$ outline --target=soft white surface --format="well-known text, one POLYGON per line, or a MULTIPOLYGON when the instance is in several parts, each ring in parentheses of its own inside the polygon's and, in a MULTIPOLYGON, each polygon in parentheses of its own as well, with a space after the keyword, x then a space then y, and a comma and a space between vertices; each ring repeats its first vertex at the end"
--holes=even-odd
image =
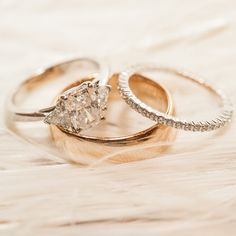
MULTIPOLYGON (((235 123, 223 131, 197 138, 192 134, 180 132, 175 148, 164 157, 130 164, 107 166, 100 165, 92 168, 81 168, 67 164, 62 161, 53 161, 50 155, 8 133, 1 120, 0 141, 0 235, 137 235, 236 235, 236 164, 235 123)), ((129 64, 150 60, 184 67, 203 75, 218 86, 225 88, 235 104, 236 100, 235 90, 236 86, 235 73, 236 50, 235 46, 236 32, 235 1, 210 0, 204 1, 183 0, 143 1, 109 1, 105 0, 89 1, 45 1, 25 1, 6 0, 0 2, 0 80, 1 111, 4 115, 3 102, 11 88, 36 68, 73 55, 105 57, 115 72, 129 64)))

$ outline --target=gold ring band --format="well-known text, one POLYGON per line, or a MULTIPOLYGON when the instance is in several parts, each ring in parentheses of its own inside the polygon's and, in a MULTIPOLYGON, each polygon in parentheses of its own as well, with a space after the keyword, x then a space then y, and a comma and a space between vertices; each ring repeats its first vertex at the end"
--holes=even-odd
MULTIPOLYGON (((131 85, 140 97, 145 100, 145 94, 143 95, 146 91, 146 97, 148 93, 149 94, 153 94, 152 105, 156 107, 160 108, 159 104, 161 100, 164 101, 165 106, 164 110, 162 107, 163 112, 167 114, 173 114, 173 102, 171 96, 168 91, 161 85, 145 77, 137 74, 133 76, 131 81, 131 85)), ((159 124, 155 124, 150 127, 146 129, 139 132, 128 135, 121 137, 108 137, 100 136, 100 137, 89 135, 84 135, 83 132, 75 133, 65 130, 60 127, 57 127, 69 135, 71 135, 79 139, 88 141, 93 142, 116 146, 128 144, 130 145, 147 140, 157 132, 160 126, 159 124)), ((113 75, 109 81, 109 85, 113 88, 109 96, 110 99, 115 96, 119 98, 118 90, 116 96, 113 92, 118 79, 118 75, 113 75)), ((68 90, 73 87, 78 86, 84 82, 93 80, 93 78, 86 78, 88 79, 83 79, 76 82, 66 87, 62 92, 68 90)))
MULTIPOLYGON (((119 111, 119 114, 116 114, 116 107, 123 105, 122 99, 120 97, 119 92, 116 86, 118 78, 117 73, 109 79, 109 83, 112 87, 109 97, 108 104, 108 108, 106 121, 101 128, 97 127, 95 128, 95 135, 94 133, 94 129, 84 132, 77 134, 70 133, 56 126, 50 126, 52 136, 57 146, 61 149, 65 151, 69 160, 78 163, 84 164, 97 157, 100 159, 107 156, 112 156, 112 158, 108 158, 113 162, 122 162, 131 161, 149 158, 149 156, 144 156, 137 152, 130 151, 130 149, 146 148, 143 146, 153 146, 146 149, 154 156, 167 148, 166 143, 172 142, 175 138, 175 131, 169 127, 156 124, 147 119, 141 117, 138 113, 134 112, 125 105, 124 106, 125 110, 119 111), (123 118, 127 120, 126 111, 135 115, 136 129, 139 124, 138 122, 143 121, 145 124, 145 128, 141 128, 141 131, 137 132, 130 132, 122 136, 119 131, 122 127, 123 122, 117 124, 113 123, 116 122, 123 118), (105 138, 105 130, 107 126, 111 131, 105 138), (112 130, 115 124, 119 130, 116 129, 112 130), (125 152, 125 155, 118 154, 121 152, 125 152), (121 102, 118 104, 115 102, 121 102)), ((161 85, 141 75, 136 74, 132 79, 130 84, 136 94, 145 102, 169 114, 173 114, 174 110, 172 99, 168 91, 161 85)), ((85 78, 67 86, 61 93, 88 80, 92 80, 94 78, 85 78)), ((132 122, 127 121, 128 125, 132 125, 132 122)))

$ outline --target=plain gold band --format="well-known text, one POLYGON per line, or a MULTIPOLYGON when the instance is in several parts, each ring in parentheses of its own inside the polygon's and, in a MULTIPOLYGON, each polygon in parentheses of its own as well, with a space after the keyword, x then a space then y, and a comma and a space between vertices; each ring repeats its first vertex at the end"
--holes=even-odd
MULTIPOLYGON (((121 137, 111 137, 84 135, 81 133, 77 135, 68 133, 54 125, 51 125, 51 133, 56 145, 66 153, 69 161, 85 164, 87 162, 89 163, 91 159, 111 156, 110 161, 119 163, 129 161, 134 161, 147 158, 156 155, 166 149, 168 146, 163 144, 171 142, 175 139, 175 131, 171 128, 166 126, 154 124, 150 127, 139 132, 121 137), (141 148, 145 149, 144 145, 154 144, 151 148, 147 148, 148 152, 144 157, 143 152, 136 152, 130 151, 130 148, 141 148)), ((149 104, 169 114, 173 114, 174 111, 172 99, 167 90, 159 84, 141 75, 135 75, 131 81, 131 86, 140 98, 149 104)), ((116 85, 118 76, 114 74, 108 83, 112 86, 112 90, 110 94, 108 104, 111 104, 113 100, 121 99, 116 85)), ((89 79, 84 79, 70 85, 63 90, 66 90, 77 85, 89 79)))
MULTIPOLYGON (((162 108, 163 112, 167 114, 173 114, 173 102, 171 96, 168 91, 161 85, 151 80, 146 77, 136 74, 131 80, 131 87, 134 87, 134 91, 138 93, 141 98, 145 99, 142 93, 146 93, 146 96, 151 93, 155 91, 157 97, 151 101, 146 99, 145 102, 149 103, 151 102, 154 107, 158 107, 160 109, 159 105, 161 99, 164 99, 166 104, 164 109, 162 108), (141 85, 143 86, 137 86, 137 84, 141 85), (159 102, 158 100, 159 97, 159 102)), ((159 123, 154 125, 146 129, 136 133, 129 135, 121 137, 108 137, 100 136, 100 137, 89 135, 84 135, 81 133, 71 133, 59 127, 58 128, 69 135, 79 139, 97 143, 102 143, 105 145, 109 145, 116 146, 129 144, 130 145, 138 143, 147 140, 151 137, 157 132, 160 127, 159 123)), ((109 81, 109 85, 111 85, 113 89, 110 95, 110 99, 114 99, 115 96, 120 98, 117 88, 115 90, 118 78, 118 75, 113 75, 109 81)), ((84 82, 84 81, 93 80, 93 78, 88 78, 86 79, 82 79, 69 85, 62 92, 63 92, 84 82)))

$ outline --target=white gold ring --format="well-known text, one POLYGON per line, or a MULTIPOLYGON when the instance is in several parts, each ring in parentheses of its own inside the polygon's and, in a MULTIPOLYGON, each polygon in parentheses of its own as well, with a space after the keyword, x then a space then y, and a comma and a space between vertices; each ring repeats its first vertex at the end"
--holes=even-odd
POLYGON ((229 99, 222 90, 216 89, 211 85, 201 79, 196 78, 192 75, 188 73, 177 70, 172 68, 164 67, 153 65, 137 65, 125 70, 119 74, 118 88, 122 97, 129 106, 144 116, 158 123, 173 127, 179 129, 183 129, 187 131, 201 131, 201 132, 214 130, 224 126, 230 121, 233 113, 232 105, 229 99), (129 79, 134 75, 138 73, 141 74, 145 71, 158 71, 167 73, 171 73, 183 78, 191 81, 200 85, 208 90, 213 93, 221 99, 221 106, 222 110, 218 116, 211 120, 193 121, 182 120, 176 117, 161 112, 156 110, 149 106, 144 103, 133 94, 129 85, 129 79))

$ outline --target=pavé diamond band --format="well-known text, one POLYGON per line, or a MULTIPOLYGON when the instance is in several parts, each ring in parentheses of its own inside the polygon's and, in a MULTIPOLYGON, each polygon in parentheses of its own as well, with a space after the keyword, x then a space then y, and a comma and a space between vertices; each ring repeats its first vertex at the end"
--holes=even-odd
POLYGON ((222 90, 216 89, 202 79, 198 79, 194 76, 188 73, 177 70, 172 68, 164 67, 153 65, 138 65, 130 68, 124 71, 119 74, 118 87, 122 97, 129 106, 144 116, 158 123, 173 127, 179 129, 183 129, 187 131, 201 131, 201 132, 214 130, 222 127, 230 121, 233 113, 232 105, 229 99, 222 90), (195 121, 190 121, 182 120, 170 115, 161 112, 155 109, 141 101, 138 97, 134 95, 129 85, 130 78, 137 73, 142 73, 146 71, 152 71, 170 73, 191 81, 200 85, 204 88, 208 90, 213 93, 221 99, 221 107, 222 109, 219 115, 215 118, 211 120, 195 121))
POLYGON ((101 63, 88 58, 79 58, 55 65, 41 71, 23 82, 14 92, 9 101, 8 108, 15 121, 34 121, 43 120, 45 123, 57 125, 66 130, 77 133, 81 131, 92 127, 98 124, 103 119, 104 119, 110 87, 107 83, 109 78, 107 67, 101 63), (20 107, 23 98, 36 89, 42 84, 59 77, 72 71, 77 71, 85 68, 90 71, 91 75, 97 73, 93 81, 86 82, 70 89, 64 92, 58 99, 55 106, 31 111, 23 110, 20 107))

